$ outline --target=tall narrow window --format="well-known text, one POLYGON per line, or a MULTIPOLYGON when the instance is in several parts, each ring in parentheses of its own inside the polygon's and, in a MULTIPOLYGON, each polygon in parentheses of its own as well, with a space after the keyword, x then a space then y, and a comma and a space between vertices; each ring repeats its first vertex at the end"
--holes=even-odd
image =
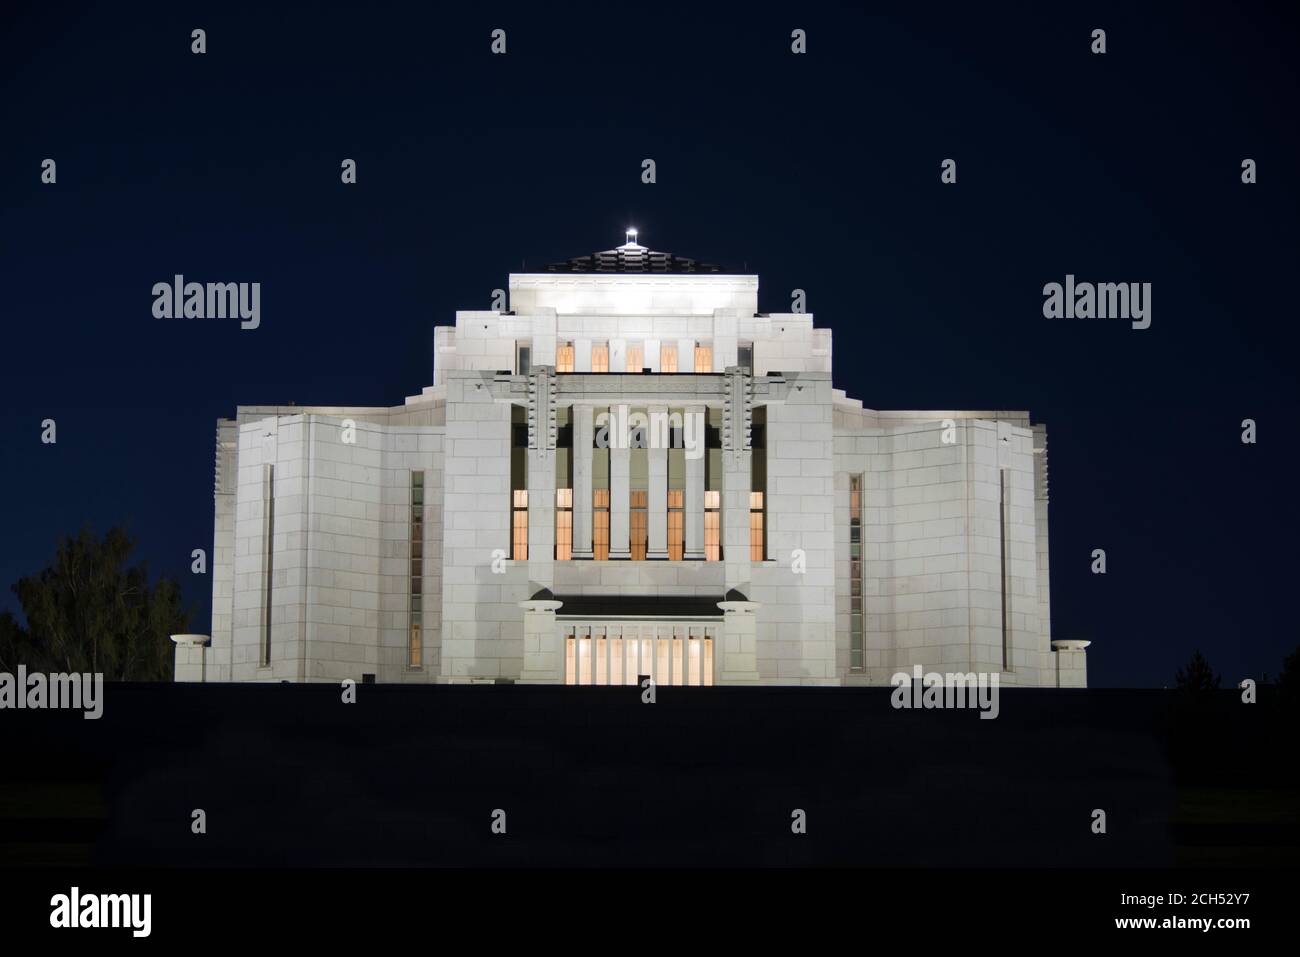
POLYGON ((861 670, 863 666, 864 632, 863 628, 862 561, 862 476, 853 474, 850 478, 849 501, 850 591, 850 670, 861 670))
POLYGON ((752 342, 743 342, 738 345, 738 365, 743 371, 753 374, 753 346, 752 342))
POLYGON ((684 489, 669 489, 667 495, 667 549, 670 560, 679 561, 684 559, 684 489))
POLYGON ((575 355, 575 348, 572 342, 557 343, 556 358, 556 369, 557 373, 570 373, 574 372, 575 355))
POLYGON ((1010 644, 1010 631, 1008 602, 1009 592, 1007 549, 1009 511, 1007 507, 1006 468, 1000 468, 999 474, 1000 575, 1001 599, 1001 618, 1002 664, 1003 670, 1012 671, 1010 644))
POLYGON ((644 352, 642 343, 628 343, 626 350, 626 370, 630 373, 639 373, 643 371, 644 363, 644 352))
POLYGON ((752 561, 762 561, 766 559, 766 507, 767 465, 766 432, 767 406, 761 406, 753 409, 751 428, 751 460, 749 517, 750 535, 750 556, 752 561))
POLYGON ((608 373, 609 369, 609 348, 608 343, 596 343, 592 345, 591 360, 591 371, 594 373, 608 373))
POLYGON ((666 343, 661 345, 660 352, 660 373, 676 373, 678 370, 678 356, 676 344, 668 344, 666 343))
POLYGON ((609 489, 593 489, 593 558, 597 560, 607 560, 609 556, 610 516, 610 494, 609 489))
POLYGON ((709 373, 713 372, 713 366, 712 345, 704 343, 697 343, 694 352, 694 364, 696 373, 709 373))
POLYGON ((516 345, 516 374, 523 375, 529 375, 531 368, 531 343, 528 341, 519 341, 516 345))
POLYGON ((648 520, 648 492, 644 490, 631 490, 630 495, 630 551, 632 560, 645 560, 647 552, 648 520))
POLYGON ((705 557, 707 561, 721 561, 720 492, 715 490, 706 490, 704 496, 705 501, 704 524, 704 537, 705 557))
POLYGON ((572 556, 573 514, 573 490, 569 488, 561 488, 556 490, 556 536, 555 556, 556 560, 570 560, 572 556))
POLYGON ((422 624, 423 576, 424 510, 425 506, 424 491, 424 471, 411 471, 411 505, 409 529, 410 556, 409 561, 409 594, 408 667, 412 669, 422 668, 423 663, 422 624))
POLYGON ((271 663, 272 645, 272 606, 274 570, 273 566, 274 548, 275 503, 274 494, 275 466, 269 463, 265 468, 264 479, 265 540, 264 546, 265 566, 264 597, 264 632, 261 664, 268 667, 271 663))
POLYGON ((764 491, 750 491, 750 561, 763 561, 765 557, 764 508, 764 491))
POLYGON ((528 493, 526 489, 517 489, 513 491, 512 516, 512 558, 516 560, 527 560, 528 554, 528 493))

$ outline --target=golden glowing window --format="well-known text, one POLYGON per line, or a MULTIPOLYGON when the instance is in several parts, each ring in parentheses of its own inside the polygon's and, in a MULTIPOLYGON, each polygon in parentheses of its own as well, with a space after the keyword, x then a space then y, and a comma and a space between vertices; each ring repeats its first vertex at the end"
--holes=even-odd
POLYGON ((630 494, 630 550, 632 560, 645 560, 647 552, 648 518, 648 493, 644 490, 632 490, 630 494))
POLYGON ((574 372, 574 344, 571 342, 558 344, 556 352, 556 369, 557 373, 570 373, 574 372))
POLYGON ((704 536, 705 557, 707 561, 721 561, 720 491, 705 491, 704 536))
POLYGON ((750 493, 750 555, 751 561, 763 561, 765 557, 764 536, 764 513, 763 509, 764 493, 759 491, 750 493))
POLYGON ((572 556, 573 512, 573 490, 568 488, 556 489, 555 532, 555 560, 570 560, 572 556))
POLYGON ((528 490, 513 490, 512 522, 512 558, 516 560, 526 560, 528 556, 528 490))
POLYGON ((593 558, 599 560, 607 560, 609 556, 610 516, 610 493, 608 489, 594 489, 593 494, 593 558))
POLYGON ((628 344, 626 354, 626 367, 628 372, 637 373, 642 372, 644 365, 644 359, 643 346, 639 343, 635 344, 628 344))
POLYGON ((591 358, 591 371, 594 373, 607 373, 609 370, 609 348, 607 343, 598 343, 592 345, 591 358))
POLYGON ((679 561, 684 558, 684 491, 680 489, 669 489, 667 497, 667 549, 670 560, 679 561))
POLYGON ((676 345, 665 344, 661 345, 660 356, 660 371, 663 373, 676 373, 678 370, 678 355, 676 345))
POLYGON ((709 626, 663 626, 612 623, 608 625, 570 626, 564 631, 564 684, 569 685, 635 685, 641 676, 651 676, 656 684, 666 686, 713 686, 715 630, 709 626))
POLYGON ((711 345, 701 344, 697 344, 695 348, 694 361, 696 373, 711 373, 713 370, 713 358, 711 345))

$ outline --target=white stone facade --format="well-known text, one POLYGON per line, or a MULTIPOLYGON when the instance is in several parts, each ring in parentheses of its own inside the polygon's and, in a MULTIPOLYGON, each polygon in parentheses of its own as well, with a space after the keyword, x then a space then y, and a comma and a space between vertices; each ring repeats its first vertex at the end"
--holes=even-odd
POLYGON ((1086 656, 1080 642, 1051 643, 1045 431, 1023 412, 878 412, 831 385, 831 330, 814 328, 811 314, 758 314, 758 277, 712 273, 545 272, 510 276, 508 312, 463 311, 435 333, 434 384, 393 408, 244 407, 218 424, 211 644, 178 644, 176 680, 629 683, 646 674, 671 684, 885 684, 900 670, 1000 672, 1003 685, 1085 686, 1086 656), (596 423, 621 405, 637 412, 699 416, 701 449, 604 447, 596 423), (515 556, 515 539, 526 515, 527 558, 515 556))

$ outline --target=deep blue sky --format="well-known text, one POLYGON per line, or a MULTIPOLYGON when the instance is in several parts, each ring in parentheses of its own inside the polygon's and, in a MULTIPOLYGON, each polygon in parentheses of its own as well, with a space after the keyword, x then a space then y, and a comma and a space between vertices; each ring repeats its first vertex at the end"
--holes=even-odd
POLYGON ((1094 686, 1162 686, 1199 645, 1227 680, 1273 673, 1299 639, 1289 609, 1297 561, 1295 333, 1297 256, 1297 28, 1274 4, 901 5, 886 13, 808 4, 410 5, 114 3, 86 9, 41 2, 0 13, 0 418, 1 608, 17 608, 7 585, 48 561, 60 533, 126 523, 151 569, 180 578, 200 631, 209 626, 209 582, 188 573, 191 549, 212 547, 213 426, 240 403, 395 404, 430 382, 432 329, 460 308, 485 308, 510 271, 615 246, 632 223, 646 245, 760 274, 762 310, 786 311, 791 288, 805 288, 818 325, 834 328, 836 384, 874 408, 1026 408, 1050 430, 1053 636, 1093 638, 1089 675, 1094 686), (178 272, 199 280, 261 281, 263 325, 153 319, 151 285, 178 272), (1041 287, 1070 273, 1087 280, 1153 282, 1153 325, 1043 319, 1041 287), (359 161, 359 185, 339 184, 342 158, 359 161), (507 29, 508 55, 489 55, 490 31, 507 29), (958 160, 958 185, 939 184, 942 158, 958 160), (792 28, 808 30, 809 54, 789 53, 792 28), (43 158, 58 160, 58 185, 38 183, 43 158), (1259 184, 1240 184, 1242 158, 1258 160, 1259 184), (1110 573, 1090 574, 1090 551, 1106 548, 1110 573), (39 422, 57 419, 58 445, 41 445, 39 422), (1259 422, 1259 444, 1241 445, 1242 418, 1259 422), (208 54, 190 54, 192 28, 208 30, 208 54), (1107 29, 1108 54, 1089 53, 1092 28, 1107 29), (642 158, 658 161, 658 183, 640 183, 642 158))

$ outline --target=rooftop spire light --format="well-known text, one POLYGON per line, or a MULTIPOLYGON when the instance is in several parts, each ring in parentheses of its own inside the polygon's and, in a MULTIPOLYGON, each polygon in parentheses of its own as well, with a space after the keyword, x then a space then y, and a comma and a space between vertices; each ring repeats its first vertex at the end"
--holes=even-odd
POLYGON ((637 238, 638 233, 637 229, 633 227, 629 227, 626 231, 626 238, 628 243, 635 243, 637 238))

